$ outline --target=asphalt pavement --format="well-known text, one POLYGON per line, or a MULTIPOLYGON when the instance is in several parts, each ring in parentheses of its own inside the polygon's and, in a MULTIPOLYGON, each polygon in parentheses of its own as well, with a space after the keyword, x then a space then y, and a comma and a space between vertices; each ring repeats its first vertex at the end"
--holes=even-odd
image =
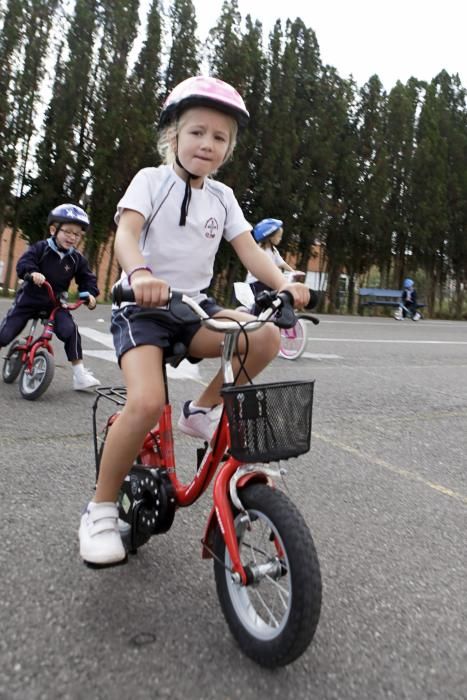
MULTIPOLYGON (((306 354, 295 363, 277 358, 263 374, 262 380, 316 378, 311 452, 290 463, 284 487, 301 511, 314 537, 323 576, 323 606, 317 633, 307 652, 291 666, 269 672, 243 656, 230 634, 217 601, 211 560, 201 560, 201 540, 210 505, 209 491, 191 508, 178 511, 171 532, 154 538, 123 566, 97 571, 84 566, 79 558, 77 536, 80 512, 92 494, 94 471, 92 436, 92 392, 73 392, 71 373, 59 341, 55 340, 57 366, 52 384, 43 398, 31 403, 20 397, 18 385, 0 383, 0 495, 0 700, 105 700, 114 698, 192 700, 253 700, 275 698, 300 700, 467 699, 467 469, 467 323, 442 321, 398 322, 390 318, 321 315, 319 327, 310 327, 306 354)), ((84 337, 85 363, 105 385, 121 384, 121 373, 114 361, 108 332, 110 308, 101 304, 93 313, 82 307, 75 313, 84 337)), ((170 380, 175 418, 184 399, 193 398, 217 368, 211 359, 170 380)), ((176 431, 176 453, 180 475, 188 480, 194 474, 196 441, 176 431)), ((0 299, 0 318, 10 303, 0 299)))

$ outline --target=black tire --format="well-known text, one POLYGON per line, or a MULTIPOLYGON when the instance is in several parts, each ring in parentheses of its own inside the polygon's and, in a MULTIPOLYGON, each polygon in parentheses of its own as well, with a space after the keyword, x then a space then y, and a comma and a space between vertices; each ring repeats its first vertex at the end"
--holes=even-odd
POLYGON ((30 374, 27 370, 26 366, 24 366, 21 373, 19 385, 21 395, 27 400, 33 401, 42 396, 49 386, 54 376, 55 362, 53 356, 45 350, 41 349, 36 352, 32 368, 30 374))
POLYGON ((3 381, 8 384, 13 383, 16 379, 21 371, 22 365, 20 353, 16 349, 18 345, 19 345, 25 342, 21 339, 16 339, 10 346, 8 350, 7 355, 4 361, 2 373, 3 381))
POLYGON ((230 571, 231 563, 219 526, 216 531, 214 541, 214 569, 217 591, 222 610, 232 633, 244 653, 262 666, 273 668, 291 663, 304 653, 311 642, 317 627, 320 615, 322 587, 319 562, 312 538, 304 519, 290 499, 283 493, 264 484, 253 484, 240 491, 240 498, 250 518, 251 530, 241 513, 234 513, 241 560, 244 567, 266 564, 277 564, 275 572, 270 572, 253 585, 243 586, 233 581, 230 571), (254 610, 257 602, 260 610, 254 610), (282 554, 279 559, 278 547, 282 554))

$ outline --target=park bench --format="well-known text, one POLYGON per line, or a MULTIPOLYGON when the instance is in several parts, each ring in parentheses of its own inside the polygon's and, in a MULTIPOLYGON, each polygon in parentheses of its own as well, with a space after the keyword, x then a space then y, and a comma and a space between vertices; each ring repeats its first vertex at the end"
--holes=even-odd
MULTIPOLYGON (((363 314, 365 307, 369 307, 371 309, 376 306, 387 307, 398 307, 401 300, 401 290, 392 289, 370 288, 360 288, 358 293, 359 295, 359 300, 358 309, 360 314, 363 314)), ((418 303, 417 307, 421 308, 426 305, 418 303)))

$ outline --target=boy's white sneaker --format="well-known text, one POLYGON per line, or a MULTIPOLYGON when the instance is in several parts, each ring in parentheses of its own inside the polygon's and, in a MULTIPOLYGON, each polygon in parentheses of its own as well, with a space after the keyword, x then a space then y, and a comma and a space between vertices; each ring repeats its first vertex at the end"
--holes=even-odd
POLYGON ((186 434, 193 437, 201 438, 209 442, 212 438, 217 427, 222 413, 223 404, 216 405, 210 409, 202 408, 197 406, 193 406, 193 402, 187 401, 184 405, 178 422, 178 426, 181 431, 186 434))
POLYGON ((87 369, 83 367, 81 372, 74 373, 73 378, 73 390, 85 390, 99 385, 102 383, 93 375, 92 371, 87 369))
POLYGON ((126 552, 120 536, 118 520, 118 506, 112 502, 90 502, 82 516, 79 529, 80 555, 86 563, 104 566, 122 562, 126 557, 126 552))

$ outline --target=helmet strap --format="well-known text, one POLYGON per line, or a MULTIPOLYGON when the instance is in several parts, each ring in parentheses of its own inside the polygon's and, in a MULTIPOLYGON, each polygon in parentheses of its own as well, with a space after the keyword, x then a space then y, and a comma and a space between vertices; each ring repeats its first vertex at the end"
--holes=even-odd
POLYGON ((181 163, 177 153, 176 158, 176 162, 179 167, 183 169, 187 176, 184 195, 181 207, 179 226, 186 226, 186 219, 188 212, 189 205, 191 200, 192 192, 191 183, 191 179, 197 177, 188 171, 184 167, 181 163))
MULTIPOLYGON (((175 160, 176 164, 187 174, 184 197, 181 206, 179 225, 184 227, 186 224, 186 219, 188 212, 189 205, 191 200, 192 193, 191 180, 193 179, 197 179, 200 177, 188 171, 183 165, 180 160, 177 151, 175 160)), ((178 136, 177 141, 178 143, 178 136)))

